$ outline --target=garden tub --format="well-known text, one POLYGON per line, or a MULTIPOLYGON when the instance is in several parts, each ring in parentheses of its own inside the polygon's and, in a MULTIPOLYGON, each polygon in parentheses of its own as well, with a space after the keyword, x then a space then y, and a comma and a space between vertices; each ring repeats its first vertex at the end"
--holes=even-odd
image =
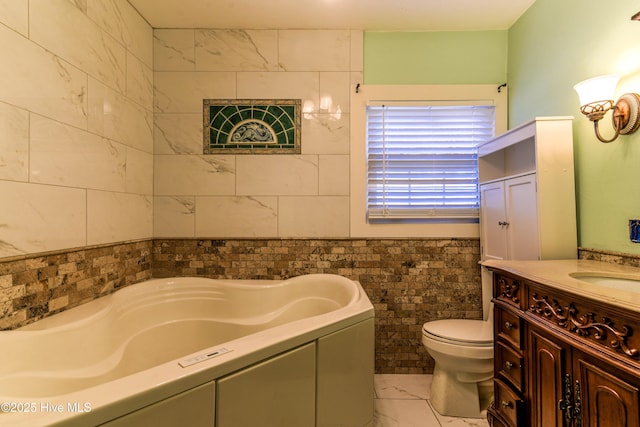
POLYGON ((317 425, 367 426, 373 418, 373 308, 360 284, 341 276, 325 274, 311 274, 280 281, 260 280, 220 280, 201 278, 177 278, 155 279, 129 286, 114 293, 15 330, 0 332, 0 425, 108 425, 112 426, 143 425, 236 426, 243 425, 317 425))

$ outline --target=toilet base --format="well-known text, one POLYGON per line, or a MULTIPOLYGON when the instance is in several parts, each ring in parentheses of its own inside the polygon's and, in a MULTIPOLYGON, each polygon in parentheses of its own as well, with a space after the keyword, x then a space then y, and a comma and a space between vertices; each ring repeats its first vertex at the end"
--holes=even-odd
POLYGON ((431 386, 431 396, 430 401, 434 409, 442 415, 448 416, 470 418, 482 418, 481 411, 485 410, 491 400, 492 388, 491 384, 486 384, 474 382, 462 382, 458 380, 455 373, 449 372, 438 368, 436 363, 431 386))

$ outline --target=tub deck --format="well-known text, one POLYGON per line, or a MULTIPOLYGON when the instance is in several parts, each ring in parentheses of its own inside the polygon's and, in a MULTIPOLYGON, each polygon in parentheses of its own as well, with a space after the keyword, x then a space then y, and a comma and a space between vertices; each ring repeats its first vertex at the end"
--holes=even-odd
POLYGON ((219 378, 256 363, 372 318, 373 308, 360 285, 343 277, 331 275, 309 275, 282 281, 231 281, 194 278, 157 279, 128 287, 108 296, 16 330, 0 332, 0 403, 0 425, 64 424, 69 425, 99 424, 219 378))

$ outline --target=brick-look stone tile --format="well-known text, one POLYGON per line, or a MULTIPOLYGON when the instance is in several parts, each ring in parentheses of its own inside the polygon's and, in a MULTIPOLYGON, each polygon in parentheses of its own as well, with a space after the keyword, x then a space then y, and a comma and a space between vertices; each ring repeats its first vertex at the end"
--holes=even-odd
MULTIPOLYGON (((433 371, 433 361, 421 345, 421 327, 424 322, 441 318, 479 318, 481 314, 481 301, 479 261, 479 243, 477 239, 248 239, 213 240, 209 239, 157 239, 29 256, 17 259, 0 260, 0 329, 12 329, 110 293, 122 287, 155 277, 194 276, 228 279, 285 279, 302 274, 317 273, 338 274, 360 282, 375 307, 376 373, 428 373, 433 371)), ((640 266, 640 256, 580 248, 580 258, 636 266, 640 266)))

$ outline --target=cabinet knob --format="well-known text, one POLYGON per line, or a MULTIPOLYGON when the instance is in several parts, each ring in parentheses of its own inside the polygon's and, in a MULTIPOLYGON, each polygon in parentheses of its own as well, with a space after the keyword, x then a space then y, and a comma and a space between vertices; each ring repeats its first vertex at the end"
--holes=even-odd
POLYGON ((515 325, 512 323, 507 321, 504 325, 505 329, 509 330, 514 329, 515 325))
POLYGON ((510 408, 512 405, 512 403, 507 401, 502 400, 504 401, 501 402, 502 407, 506 409, 506 408, 510 408))
POLYGON ((512 362, 508 361, 505 362, 505 367, 510 370, 511 369, 515 366, 514 365, 512 362))
POLYGON ((504 226, 508 226, 509 224, 509 222, 505 221, 500 221, 499 220, 498 225, 502 227, 504 226))

